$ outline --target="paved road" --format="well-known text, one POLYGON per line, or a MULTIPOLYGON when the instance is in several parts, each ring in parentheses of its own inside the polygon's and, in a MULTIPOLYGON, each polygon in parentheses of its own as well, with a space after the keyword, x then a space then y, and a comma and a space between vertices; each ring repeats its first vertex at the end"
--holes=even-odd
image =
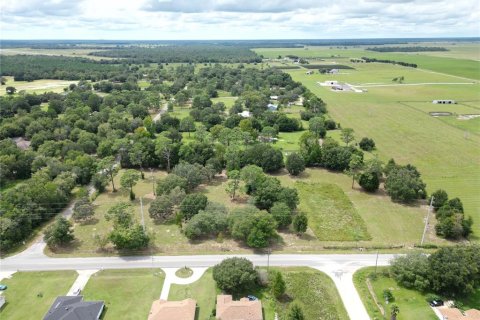
MULTIPOLYGON (((147 256, 113 257, 65 258, 53 258, 47 257, 41 252, 32 250, 23 252, 15 256, 4 259, 0 262, 0 271, 32 271, 55 270, 84 270, 107 269, 152 268, 180 268, 185 266, 192 267, 210 267, 232 255, 207 255, 185 256, 147 256)), ((324 272, 331 277, 336 285, 350 318, 356 320, 365 320, 370 319, 352 282, 353 273, 360 268, 375 265, 376 254, 326 254, 322 255, 308 254, 273 254, 268 257, 267 255, 234 255, 238 257, 245 257, 258 266, 267 266, 268 262, 272 266, 305 266, 315 268, 324 272)), ((378 255, 378 266, 387 265, 394 256, 389 254, 378 255)))

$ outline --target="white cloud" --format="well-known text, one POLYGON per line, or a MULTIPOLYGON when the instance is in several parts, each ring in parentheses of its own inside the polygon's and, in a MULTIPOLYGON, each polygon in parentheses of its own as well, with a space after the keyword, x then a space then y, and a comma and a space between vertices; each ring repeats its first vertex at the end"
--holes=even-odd
POLYGON ((53 39, 57 38, 66 39, 250 39, 287 38, 337 38, 402 37, 473 36, 480 36, 480 6, 478 1, 464 0, 360 0, 298 0, 284 1, 262 0, 144 0, 135 1, 126 0, 2 0, 0 4, 0 37, 6 39, 53 39))

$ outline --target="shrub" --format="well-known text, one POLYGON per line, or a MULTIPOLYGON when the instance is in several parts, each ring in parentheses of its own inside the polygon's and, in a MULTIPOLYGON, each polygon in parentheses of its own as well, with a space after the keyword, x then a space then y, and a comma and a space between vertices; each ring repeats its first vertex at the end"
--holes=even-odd
POLYGON ((289 173, 294 176, 298 175, 305 170, 305 162, 303 158, 299 153, 293 152, 287 156, 286 163, 286 168, 289 173))
POLYGON ((361 187, 368 192, 374 192, 378 190, 380 183, 380 181, 377 174, 373 172, 365 172, 361 174, 358 182, 361 187))
POLYGON ((446 191, 441 189, 438 189, 438 190, 433 193, 432 192, 432 197, 434 197, 433 202, 432 204, 435 210, 437 210, 446 204, 448 200, 448 195, 446 191))
POLYGON ((367 151, 373 151, 371 150, 375 149, 375 144, 374 140, 370 138, 364 137, 364 139, 363 137, 359 143, 359 146, 362 150, 367 151))
POLYGON ((285 203, 281 202, 277 202, 271 207, 270 212, 277 223, 279 228, 284 228, 291 224, 292 222, 292 212, 291 210, 285 203))
POLYGON ((188 220, 198 213, 201 210, 205 209, 206 205, 207 205, 208 199, 204 194, 196 193, 192 194, 188 194, 183 200, 180 205, 180 212, 183 217, 188 220))

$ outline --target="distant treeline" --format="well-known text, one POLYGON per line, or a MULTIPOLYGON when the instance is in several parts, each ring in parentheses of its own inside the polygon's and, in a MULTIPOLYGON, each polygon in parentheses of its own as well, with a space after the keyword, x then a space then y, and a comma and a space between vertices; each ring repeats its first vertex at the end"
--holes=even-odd
POLYGON ((252 51, 244 47, 219 46, 213 45, 206 46, 198 45, 193 46, 172 46, 150 47, 122 47, 109 50, 89 53, 91 55, 107 57, 127 59, 128 62, 135 63, 173 63, 177 62, 192 63, 207 63, 211 62, 230 63, 250 63, 261 62, 262 58, 252 51))
POLYGON ((346 65, 334 64, 309 64, 307 65, 302 65, 302 67, 309 69, 330 70, 333 69, 355 69, 351 67, 346 65))
POLYGON ((393 38, 375 39, 289 39, 267 40, 0 40, 0 47, 5 48, 23 47, 40 48, 70 48, 76 45, 85 45, 91 48, 96 46, 100 47, 123 46, 138 46, 153 45, 172 46, 195 45, 214 45, 253 48, 282 48, 312 46, 346 46, 369 45, 377 46, 382 45, 395 45, 411 43, 440 42, 455 42, 480 41, 480 37, 465 37, 463 38, 407 38, 397 39, 393 38))
POLYGON ((391 60, 383 59, 370 58, 366 57, 362 57, 362 58, 366 63, 375 62, 382 63, 386 63, 395 64, 407 67, 417 68, 417 64, 391 60))
POLYGON ((11 56, 0 56, 0 76, 13 76, 15 81, 31 81, 39 79, 81 80, 81 79, 98 81, 97 80, 112 78, 122 72, 123 68, 119 65, 106 64, 101 61, 96 61, 84 58, 77 58, 57 56, 29 55, 15 55, 11 56))
POLYGON ((443 47, 438 47, 418 46, 410 46, 406 47, 376 47, 368 48, 365 50, 380 52, 423 52, 428 51, 432 52, 437 51, 449 51, 449 50, 443 47))

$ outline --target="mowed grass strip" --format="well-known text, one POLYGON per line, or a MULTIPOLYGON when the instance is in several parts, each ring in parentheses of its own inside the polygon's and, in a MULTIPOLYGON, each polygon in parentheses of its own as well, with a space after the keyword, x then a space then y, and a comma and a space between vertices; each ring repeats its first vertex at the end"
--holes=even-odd
POLYGON ((127 270, 103 270, 96 273, 90 278, 83 292, 85 300, 103 300, 105 303, 104 320, 112 319, 147 319, 152 302, 159 298, 163 285, 165 276, 161 269, 129 269, 127 270))
POLYGON ((426 300, 426 295, 414 290, 410 290, 399 286, 394 279, 387 276, 387 267, 381 267, 377 269, 377 278, 370 280, 374 293, 378 302, 383 307, 386 316, 384 318, 376 305, 368 289, 367 282, 368 275, 374 272, 374 267, 362 268, 353 275, 354 283, 369 314, 372 319, 390 319, 391 307, 393 303, 399 306, 400 312, 396 320, 422 319, 423 320, 434 320, 438 319, 426 300), (383 294, 385 289, 390 289, 394 297, 394 301, 386 304, 383 294))
POLYGON ((170 288, 168 300, 173 301, 178 301, 190 298, 197 300, 197 314, 196 319, 201 320, 209 319, 212 314, 212 312, 215 308, 216 302, 216 295, 220 293, 219 289, 217 289, 215 281, 213 279, 212 270, 210 267, 199 280, 188 285, 184 285, 172 284, 170 288))
POLYGON ((325 183, 310 183, 298 182, 294 184, 299 193, 300 199, 300 209, 307 213, 309 220, 309 225, 318 239, 326 241, 347 241, 370 240, 371 237, 367 230, 365 223, 354 207, 352 203, 341 188, 335 184, 325 183))
POLYGON ((3 294, 6 299, 6 303, 0 311, 0 319, 11 320, 21 320, 37 318, 42 318, 47 312, 57 296, 61 296, 66 294, 78 275, 76 271, 49 271, 47 272, 20 272, 16 273, 9 279, 2 280, 1 283, 7 285, 8 289, 3 294))
MULTIPOLYGON (((292 268, 275 268, 282 273, 286 284, 286 296, 290 299, 285 299, 288 301, 292 299, 300 304, 304 312, 305 319, 332 320, 337 320, 349 319, 341 299, 335 286, 332 280, 324 273, 314 269, 306 267, 296 267, 292 268)), ((283 315, 285 315, 288 308, 288 303, 278 303, 276 310, 279 315, 279 319, 283 319, 283 315)))

